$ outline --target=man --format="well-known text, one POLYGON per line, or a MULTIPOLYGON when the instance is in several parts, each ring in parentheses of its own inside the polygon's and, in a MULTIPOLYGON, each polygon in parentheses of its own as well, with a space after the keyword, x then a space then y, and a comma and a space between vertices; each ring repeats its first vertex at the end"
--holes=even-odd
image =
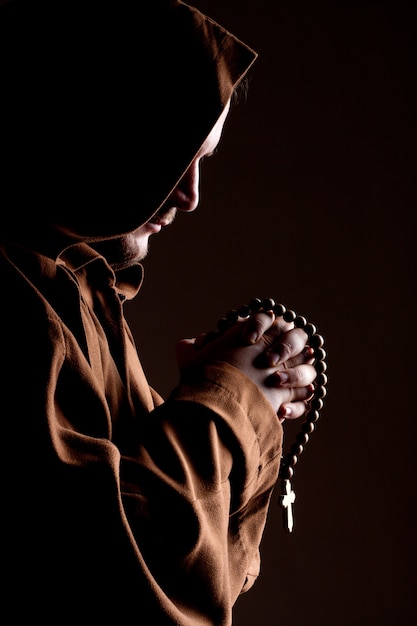
POLYGON ((216 150, 234 91, 254 61, 255 53, 223 28, 179 0, 153 0, 150 4, 88 0, 83 3, 13 0, 1 5, 2 84, 7 87, 1 109, 5 123, 2 159, 2 203, 0 272, 6 298, 1 313, 4 397, 9 398, 3 417, 4 468, 2 489, 4 501, 3 554, 7 591, 4 605, 16 621, 22 617, 57 623, 67 620, 168 625, 231 624, 233 606, 240 593, 250 588, 259 573, 259 547, 271 494, 278 472, 282 447, 282 420, 302 416, 315 374, 303 331, 267 313, 257 313, 209 341, 205 335, 178 343, 180 383, 164 401, 146 381, 123 311, 123 301, 138 294, 149 239, 174 219, 177 210, 191 212, 198 204, 198 171, 202 160, 216 150))

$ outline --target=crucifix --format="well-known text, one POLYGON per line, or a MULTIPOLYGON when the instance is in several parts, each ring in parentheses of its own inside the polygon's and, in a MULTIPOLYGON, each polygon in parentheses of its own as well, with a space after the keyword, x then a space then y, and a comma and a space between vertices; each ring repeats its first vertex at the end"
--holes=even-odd
POLYGON ((279 499, 280 504, 283 508, 284 520, 284 529, 288 532, 292 532, 293 526, 293 514, 292 505, 295 500, 295 493, 292 489, 290 479, 283 479, 282 484, 283 492, 279 499))

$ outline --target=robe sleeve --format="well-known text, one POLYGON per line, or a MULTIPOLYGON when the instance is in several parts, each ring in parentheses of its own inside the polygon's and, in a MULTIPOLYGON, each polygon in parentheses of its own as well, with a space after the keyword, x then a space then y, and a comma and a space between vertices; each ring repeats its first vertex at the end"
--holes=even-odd
POLYGON ((167 400, 150 413, 141 425, 137 454, 122 460, 123 497, 128 518, 145 560, 166 594, 178 604, 193 605, 196 613, 205 606, 209 614, 230 610, 238 595, 251 587, 259 572, 259 549, 272 490, 278 475, 282 446, 282 427, 272 407, 253 382, 237 369, 224 362, 214 362, 195 369, 185 375, 167 400))

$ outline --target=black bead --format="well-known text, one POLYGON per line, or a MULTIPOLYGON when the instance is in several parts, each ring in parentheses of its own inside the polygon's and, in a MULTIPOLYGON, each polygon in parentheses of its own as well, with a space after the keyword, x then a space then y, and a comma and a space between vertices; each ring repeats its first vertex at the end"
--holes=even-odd
POLYGON ((308 411, 306 414, 306 418, 309 422, 313 423, 317 422, 320 416, 320 414, 318 410, 308 410, 308 411))
POLYGON ((310 405, 311 409, 319 411, 323 409, 324 404, 322 399, 316 396, 310 401, 310 405))
POLYGON ((296 318, 296 313, 293 311, 289 309, 287 309, 283 315, 284 320, 288 322, 293 322, 296 318))
POLYGON ((286 458, 286 462, 288 463, 289 467, 293 467, 297 464, 298 460, 298 456, 296 455, 287 455, 286 458))
POLYGON ((291 467, 284 463, 282 463, 279 472, 279 477, 284 480, 289 480, 291 479, 293 475, 293 471, 291 467))
POLYGON ((309 345, 315 349, 317 348, 317 349, 322 347, 324 343, 324 340, 322 336, 318 334, 314 334, 310 337, 309 344, 309 345))
POLYGON ((327 391, 325 387, 323 386, 318 386, 315 391, 315 396, 320 399, 324 398, 327 394, 327 391))
POLYGON ((307 433, 301 432, 296 436, 296 441, 300 443, 304 446, 308 443, 309 439, 309 437, 307 433))
POLYGON ((275 305, 275 301, 271 298, 267 298, 262 301, 262 308, 266 311, 273 311, 275 305))
POLYGON ((317 329, 315 325, 310 323, 308 323, 304 326, 304 330, 310 338, 313 334, 315 334, 317 330, 317 329))
POLYGON ((315 383, 319 386, 325 386, 327 383, 327 377, 324 373, 320 373, 317 377, 315 383))
POLYGON ((233 323, 237 322, 239 315, 239 314, 236 310, 232 309, 227 313, 226 317, 229 322, 233 324, 233 323))
POLYGON ((228 319, 226 318, 222 318, 218 320, 217 327, 220 332, 223 332, 229 329, 231 325, 228 319))
POLYGON ((326 371, 327 369, 327 364, 325 361, 321 360, 320 360, 316 362, 314 366, 316 370, 317 373, 322 373, 326 371))
POLYGON ((308 435, 312 433, 313 432, 315 428, 314 423, 313 423, 309 421, 305 421, 301 426, 301 432, 308 435))
POLYGON ((307 322, 306 318, 300 315, 297 315, 294 321, 294 325, 299 328, 303 328, 306 326, 307 322))
POLYGON ((302 453, 304 449, 303 445, 297 442, 292 445, 290 450, 290 454, 294 454, 298 456, 300 456, 302 453))
POLYGON ((282 304, 275 304, 273 311, 277 318, 283 316, 286 310, 286 307, 282 304))
POLYGON ((262 306, 262 300, 258 298, 254 298, 250 301, 249 305, 249 309, 250 308, 252 312, 257 312, 262 306))
POLYGON ((245 318, 249 316, 251 311, 248 305, 243 305, 238 309, 238 313, 240 317, 245 318))

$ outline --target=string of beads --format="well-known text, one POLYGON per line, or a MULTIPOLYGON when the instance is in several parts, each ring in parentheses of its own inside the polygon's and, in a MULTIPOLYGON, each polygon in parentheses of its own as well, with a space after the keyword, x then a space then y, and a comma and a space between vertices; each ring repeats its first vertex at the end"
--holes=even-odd
MULTIPOLYGON (((275 317, 282 317, 285 321, 294 323, 295 327, 303 329, 308 336, 307 345, 313 349, 314 366, 317 374, 312 395, 308 401, 304 420, 294 442, 287 453, 282 456, 279 472, 279 478, 283 481, 284 493, 281 497, 281 503, 283 507, 289 507, 294 502, 295 494, 291 491, 290 480, 294 474, 294 467, 314 431, 324 405, 324 399, 327 393, 327 377, 326 373, 327 367, 323 336, 317 332, 317 327, 303 316, 290 309, 286 308, 283 304, 278 304, 271 298, 253 298, 247 305, 243 305, 236 309, 231 310, 218 321, 217 328, 221 334, 241 319, 243 320, 258 312, 273 313, 275 317)), ((285 526, 288 531, 292 531, 292 511, 290 523, 287 512, 285 526)))

